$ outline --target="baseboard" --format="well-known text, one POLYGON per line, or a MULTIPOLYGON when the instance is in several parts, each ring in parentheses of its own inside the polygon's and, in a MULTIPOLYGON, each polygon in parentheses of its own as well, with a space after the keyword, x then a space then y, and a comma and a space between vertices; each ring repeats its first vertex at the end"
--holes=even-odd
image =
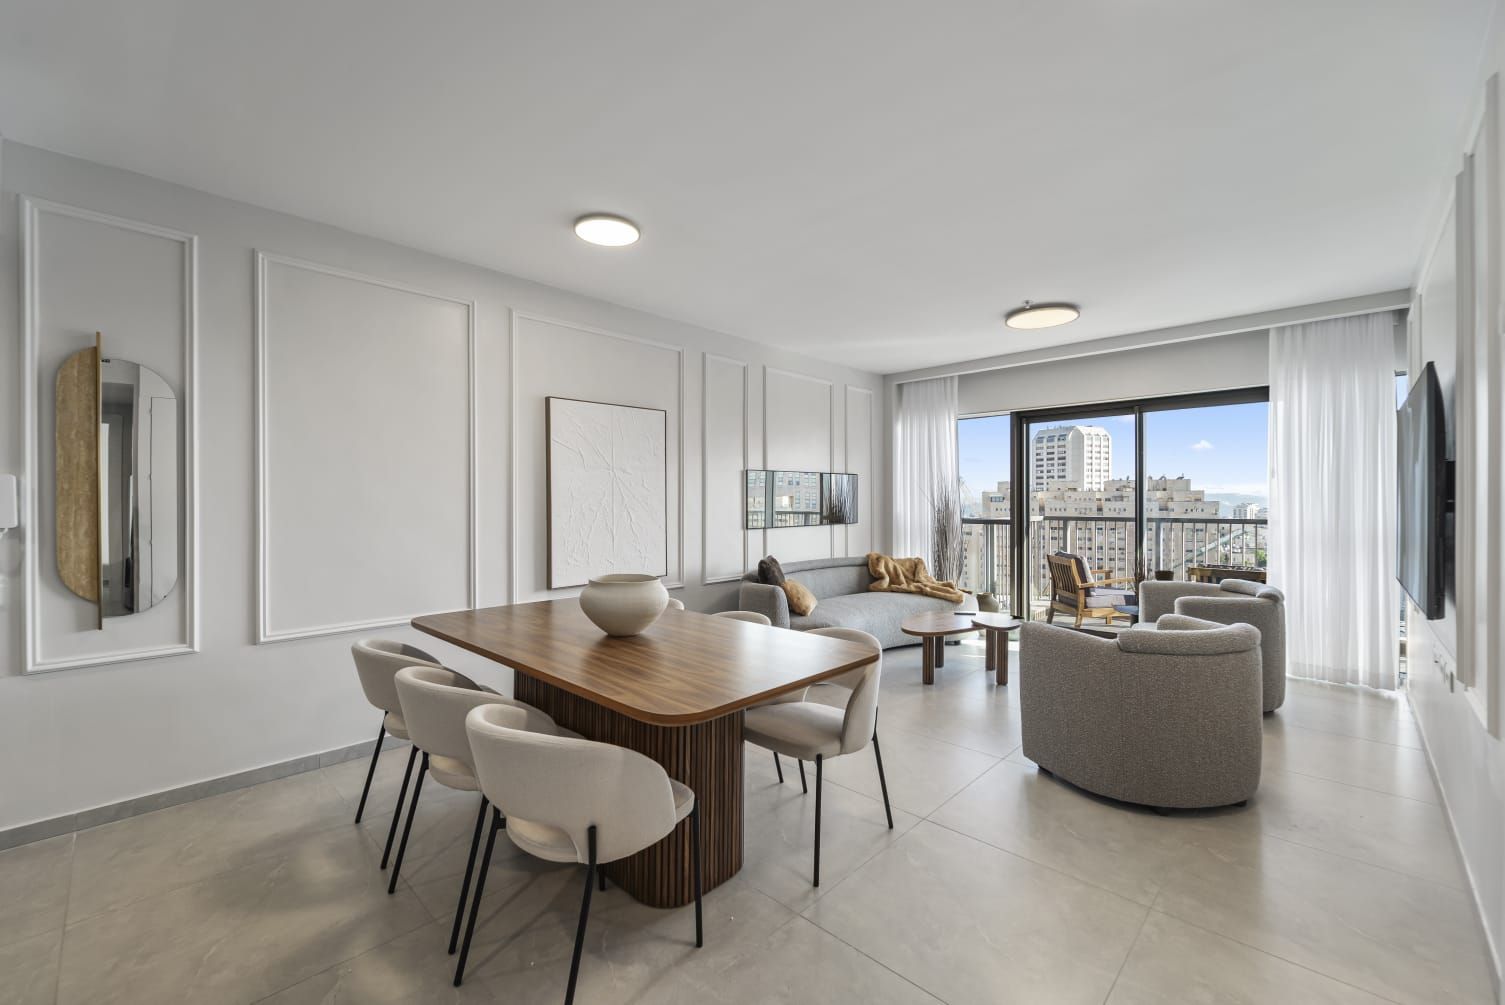
MULTIPOLYGON (((109 804, 74 813, 0 830, 0 850, 6 849, 89 828, 184 803, 360 758, 370 757, 375 740, 368 740, 341 747, 109 804)), ((388 747, 405 746, 407 742, 389 738, 388 747)))
POLYGON ((1406 699, 1414 723, 1421 738, 1424 752, 1431 777, 1439 795, 1445 819, 1467 882, 1469 896, 1485 939, 1491 965, 1490 972, 1494 997, 1497 1002, 1505 1001, 1502 997, 1502 976, 1501 961, 1497 953, 1495 940, 1479 894, 1479 889, 1473 870, 1463 849, 1445 788, 1436 767, 1421 717, 1417 715, 1407 688, 1406 699))

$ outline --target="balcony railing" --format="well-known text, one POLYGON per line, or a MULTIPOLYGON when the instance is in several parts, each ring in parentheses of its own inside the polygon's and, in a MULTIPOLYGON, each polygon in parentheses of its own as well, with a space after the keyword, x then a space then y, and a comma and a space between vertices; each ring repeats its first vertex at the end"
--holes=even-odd
MULTIPOLYGON (((1269 521, 1262 519, 1187 517, 1150 517, 1145 520, 1146 539, 1144 543, 1145 570, 1135 570, 1134 517, 1051 517, 1031 518, 1029 529, 1029 598, 1043 598, 1049 595, 1049 575, 1045 556, 1057 550, 1081 555, 1092 568, 1109 570, 1104 577, 1139 576, 1150 579, 1159 571, 1169 571, 1173 579, 1187 579, 1190 566, 1265 567, 1269 521)), ((1009 519, 963 518, 963 589, 1012 596, 1012 538, 1009 519)))

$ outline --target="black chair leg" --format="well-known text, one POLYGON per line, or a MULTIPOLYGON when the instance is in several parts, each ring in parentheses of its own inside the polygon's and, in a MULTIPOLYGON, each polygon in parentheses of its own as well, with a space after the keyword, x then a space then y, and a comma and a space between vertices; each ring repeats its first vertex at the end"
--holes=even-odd
POLYGON ((604 872, 604 867, 596 870, 598 885, 598 890, 603 893, 606 891, 607 881, 604 872))
POLYGON ((379 728, 378 736, 374 748, 354 822, 358 825, 361 821, 373 779, 378 760, 381 753, 385 734, 384 717, 379 728))
POLYGON ((699 810, 698 798, 691 812, 693 881, 695 898, 695 919, 696 935, 695 944, 697 948, 703 947, 702 901, 701 836, 701 828, 699 810))
POLYGON ((397 855, 390 878, 388 891, 389 895, 394 894, 410 834, 414 820, 423 782, 429 762, 429 755, 425 752, 422 757, 420 769, 414 786, 412 798, 397 855))
POLYGON ((877 734, 875 729, 872 740, 880 781, 880 786, 883 797, 888 828, 893 829, 894 825, 886 783, 886 779, 877 734))
POLYGON ((802 793, 808 794, 808 786, 806 781, 806 777, 803 760, 798 760, 802 789, 802 793))
POLYGON ((476 878, 476 886, 472 898, 466 932, 458 960, 453 985, 460 987, 477 921, 477 918, 497 834, 502 828, 500 811, 493 809, 493 822, 489 832, 485 851, 481 861, 480 871, 476 878))
POLYGON ((773 752, 778 780, 780 784, 784 784, 784 778, 780 759, 777 752, 773 752))
POLYGON ((572 1005, 574 996, 586 929, 596 870, 596 828, 592 824, 588 829, 588 852, 587 873, 572 960, 565 1001, 566 1005, 572 1005))
POLYGON ((482 832, 486 818, 490 800, 483 794, 480 805, 456 911, 447 953, 451 955, 455 954, 470 885, 472 878, 482 832))
POLYGON ((410 754, 402 783, 399 792, 392 822, 389 830, 380 865, 380 869, 386 869, 402 813, 408 787, 417 753, 417 747, 410 747, 410 754))
POLYGON ((823 758, 820 754, 815 757, 816 782, 815 827, 813 886, 818 887, 820 880, 820 854, 821 818, 823 779, 823 758))

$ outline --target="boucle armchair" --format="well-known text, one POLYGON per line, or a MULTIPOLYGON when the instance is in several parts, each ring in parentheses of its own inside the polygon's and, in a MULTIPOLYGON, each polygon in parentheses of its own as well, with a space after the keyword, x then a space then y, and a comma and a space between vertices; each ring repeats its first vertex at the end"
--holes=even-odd
POLYGON ((1019 674, 1023 754, 1044 769, 1081 788, 1111 798, 1161 809, 1210 807, 1244 803, 1257 789, 1261 771, 1262 737, 1260 640, 1258 631, 1249 625, 1225 626, 1170 613, 1153 626, 1141 624, 1110 640, 1030 621, 1022 625, 1019 674))
POLYGON ((1282 591, 1253 581, 1229 579, 1217 584, 1175 581, 1165 582, 1146 581, 1140 585, 1140 611, 1143 622, 1154 623, 1163 614, 1176 613, 1226 625, 1242 623, 1251 625, 1260 631, 1263 662, 1263 711, 1272 712, 1283 704, 1286 688, 1285 604, 1282 591))

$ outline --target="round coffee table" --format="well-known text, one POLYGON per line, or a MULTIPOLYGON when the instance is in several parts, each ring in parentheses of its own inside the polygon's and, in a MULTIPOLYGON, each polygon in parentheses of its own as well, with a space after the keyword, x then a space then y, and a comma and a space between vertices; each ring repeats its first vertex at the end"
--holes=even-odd
POLYGON ((985 666, 988 671, 994 672, 996 685, 1008 685, 1008 660, 1007 649, 1009 633, 1022 627, 1022 620, 1006 613, 982 613, 972 616, 972 627, 983 631, 986 641, 985 666))
POLYGON ((944 665, 944 645, 946 637, 967 634, 977 630, 973 625, 974 614, 957 614, 949 612, 927 612, 906 617, 901 624, 901 629, 904 633, 921 639, 923 657, 922 664, 922 682, 926 685, 934 684, 936 668, 944 665))

